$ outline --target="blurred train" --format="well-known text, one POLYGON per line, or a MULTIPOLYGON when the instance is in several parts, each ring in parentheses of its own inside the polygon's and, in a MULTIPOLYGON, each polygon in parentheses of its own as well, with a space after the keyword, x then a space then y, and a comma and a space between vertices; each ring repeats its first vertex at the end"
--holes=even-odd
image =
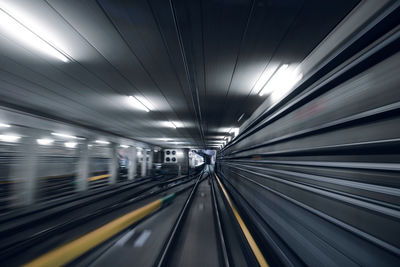
MULTIPOLYGON (((56 197, 61 197, 75 192, 76 186, 75 178, 77 173, 79 161, 79 155, 80 151, 78 147, 66 147, 64 141, 56 141, 49 145, 43 145, 37 146, 38 157, 35 163, 38 182, 36 196, 37 201, 44 201, 56 197)), ((26 144, 19 142, 8 142, 0 141, 0 210, 7 208, 12 200, 13 191, 18 189, 18 185, 21 183, 20 170, 26 167, 26 144)), ((109 172, 109 168, 111 161, 111 147, 104 145, 91 144, 89 147, 89 189, 93 189, 101 187, 108 183, 109 172)), ((118 181, 126 180, 129 166, 124 149, 120 148, 118 152, 119 170, 118 181)), ((136 177, 141 177, 141 163, 142 159, 138 153, 136 165, 137 169, 136 177)))
MULTIPOLYGON (((280 102, 270 102, 268 108, 260 109, 241 127, 241 134, 219 152, 217 164, 218 175, 226 179, 227 187, 234 197, 243 215, 259 226, 257 236, 269 250, 280 251, 280 257, 275 259, 274 265, 297 265, 299 259, 305 260, 300 265, 321 266, 321 259, 332 259, 332 265, 351 266, 400 266, 400 228, 399 214, 400 194, 400 89, 400 75, 399 28, 397 22, 395 34, 386 34, 376 41, 376 32, 367 33, 375 37, 357 40, 356 46, 351 43, 326 62, 280 102)), ((383 21, 380 27, 370 28, 376 30, 385 29, 387 21, 383 21)))

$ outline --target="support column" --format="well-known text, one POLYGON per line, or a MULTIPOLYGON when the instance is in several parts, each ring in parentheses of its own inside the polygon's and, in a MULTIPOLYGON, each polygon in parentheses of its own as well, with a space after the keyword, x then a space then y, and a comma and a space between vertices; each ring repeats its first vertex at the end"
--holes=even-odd
POLYGON ((118 161, 117 148, 117 144, 115 143, 111 143, 111 158, 109 168, 109 173, 110 175, 109 180, 109 184, 114 184, 117 182, 118 170, 119 165, 118 161))
POLYGON ((18 154, 17 158, 13 164, 10 177, 15 180, 13 191, 14 195, 12 199, 12 206, 18 206, 29 205, 34 203, 36 199, 38 186, 37 167, 39 155, 39 146, 36 141, 37 137, 36 133, 32 130, 31 136, 22 138, 21 148, 18 154))
POLYGON ((88 146, 89 142, 86 140, 81 144, 79 146, 79 159, 76 180, 76 190, 79 191, 84 191, 88 189, 89 166, 90 162, 90 152, 88 146))
POLYGON ((149 154, 148 155, 147 168, 147 172, 150 176, 151 172, 151 171, 153 163, 153 158, 154 154, 152 149, 148 149, 150 150, 147 150, 149 154))
POLYGON ((137 151, 136 147, 130 147, 129 150, 129 163, 128 176, 128 180, 132 180, 136 177, 137 169, 137 151))
POLYGON ((142 149, 142 153, 141 170, 141 177, 145 177, 147 173, 147 158, 146 149, 142 149))

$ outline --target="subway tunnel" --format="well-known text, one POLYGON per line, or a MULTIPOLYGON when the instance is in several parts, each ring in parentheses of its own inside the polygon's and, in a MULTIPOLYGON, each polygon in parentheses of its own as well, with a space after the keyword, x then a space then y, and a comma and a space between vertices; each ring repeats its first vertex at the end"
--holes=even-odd
POLYGON ((387 0, 85 0, 0 0, 0 266, 332 266, 400 266, 400 1, 387 0))

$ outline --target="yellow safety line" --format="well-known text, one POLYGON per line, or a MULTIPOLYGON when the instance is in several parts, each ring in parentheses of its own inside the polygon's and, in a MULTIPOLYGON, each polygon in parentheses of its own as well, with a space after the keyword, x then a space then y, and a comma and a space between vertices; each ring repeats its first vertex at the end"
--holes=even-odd
POLYGON ((260 250, 251 234, 250 233, 244 222, 240 216, 229 196, 227 192, 221 182, 218 176, 215 173, 215 175, 220 186, 238 222, 254 254, 260 266, 264 267, 268 267, 269 266, 263 255, 260 250))
POLYGON ((162 199, 159 199, 150 203, 123 216, 114 220, 107 224, 77 239, 51 251, 24 265, 25 266, 33 267, 46 266, 62 266, 67 264, 113 236, 162 206, 162 199))
POLYGON ((63 174, 65 175, 52 176, 42 177, 38 178, 41 180, 54 179, 67 177, 77 175, 75 174, 63 174))
MULTIPOLYGON (((88 178, 88 181, 93 181, 110 177, 110 174, 102 174, 104 175, 93 176, 88 178)), ((66 174, 68 175, 51 176, 45 177, 41 177, 38 179, 42 180, 53 179, 57 178, 61 178, 70 176, 74 176, 74 174, 66 174)), ((11 181, 6 181, 0 182, 0 184, 8 184, 15 183, 18 181, 16 180, 9 180, 11 181)))
POLYGON ((184 175, 174 178, 170 178, 172 179, 165 181, 168 182, 172 182, 176 180, 181 179, 183 176, 184 175))
POLYGON ((0 184, 8 184, 15 183, 18 181, 12 180, 10 181, 6 181, 0 182, 0 184))
POLYGON ((101 175, 95 176, 88 178, 89 181, 93 181, 106 178, 110 177, 110 174, 105 174, 101 175))

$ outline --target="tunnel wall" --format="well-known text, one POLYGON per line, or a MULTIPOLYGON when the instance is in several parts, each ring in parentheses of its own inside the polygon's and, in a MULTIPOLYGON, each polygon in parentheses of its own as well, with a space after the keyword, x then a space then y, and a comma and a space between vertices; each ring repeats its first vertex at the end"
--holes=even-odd
POLYGON ((371 28, 351 40, 334 56, 321 64, 320 68, 306 78, 282 101, 271 106, 241 130, 241 134, 218 153, 217 174, 222 178, 239 208, 251 226, 270 261, 276 264, 322 266, 400 266, 400 260, 400 167, 400 78, 399 27, 390 19, 399 14, 397 6, 370 24, 371 28))

